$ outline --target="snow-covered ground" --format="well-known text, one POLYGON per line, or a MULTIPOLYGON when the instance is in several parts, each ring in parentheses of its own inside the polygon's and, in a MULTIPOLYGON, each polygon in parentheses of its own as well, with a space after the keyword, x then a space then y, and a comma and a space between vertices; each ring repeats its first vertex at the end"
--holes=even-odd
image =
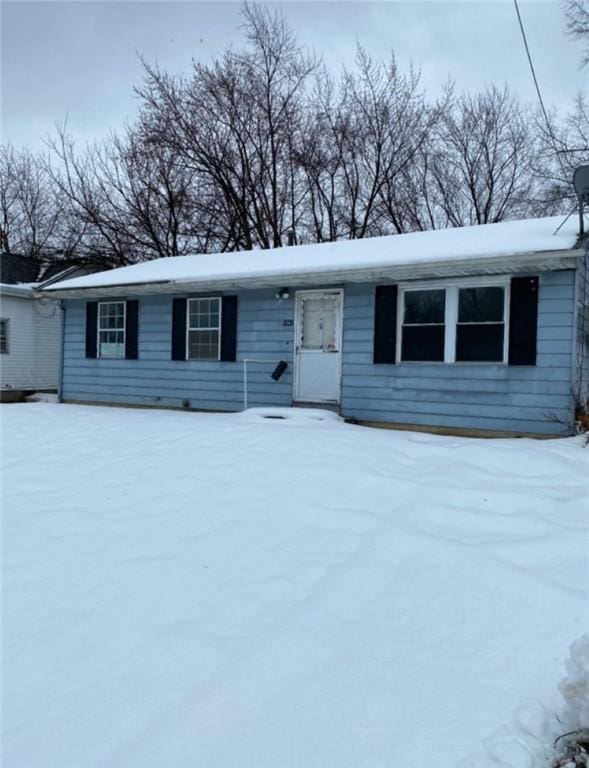
POLYGON ((283 411, 284 419, 265 419, 263 411, 221 415, 131 410, 34 403, 2 406, 2 624, 3 768, 167 767, 214 768, 445 768, 494 765, 493 756, 515 755, 522 730, 541 729, 538 713, 559 709, 558 685, 570 643, 586 629, 588 601, 589 452, 581 438, 547 441, 515 440, 480 441, 355 427, 319 411, 283 411))

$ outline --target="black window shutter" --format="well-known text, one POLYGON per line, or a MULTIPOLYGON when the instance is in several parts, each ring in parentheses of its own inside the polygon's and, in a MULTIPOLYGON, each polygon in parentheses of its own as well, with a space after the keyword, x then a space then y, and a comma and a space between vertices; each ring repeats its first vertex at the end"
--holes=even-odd
POLYGON ((138 359, 138 314, 139 304, 138 300, 130 300, 126 302, 126 318, 125 341, 125 359, 138 359))
POLYGON ((98 302, 86 302, 86 327, 85 350, 85 354, 86 358, 97 358, 97 312, 98 302))
POLYGON ((373 360, 374 364, 395 364, 396 344, 397 304, 397 285, 376 286, 375 299, 374 337, 373 360))
POLYGON ((223 361, 236 361, 237 334, 237 318, 238 296, 224 296, 222 299, 221 341, 221 352, 220 359, 223 361))
POLYGON ((510 306, 509 351, 509 365, 536 365, 538 294, 539 281, 538 276, 533 277, 514 277, 511 281, 510 306))
POLYGON ((171 354, 172 360, 186 360, 186 313, 187 303, 186 299, 173 299, 172 324, 172 331, 171 354))

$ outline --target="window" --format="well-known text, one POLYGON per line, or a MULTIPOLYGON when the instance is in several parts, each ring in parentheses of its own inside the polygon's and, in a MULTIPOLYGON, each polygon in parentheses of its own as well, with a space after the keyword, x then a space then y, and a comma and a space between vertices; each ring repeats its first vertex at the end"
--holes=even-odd
POLYGON ((9 354, 9 319, 0 319, 0 354, 9 354))
POLYGON ((445 289, 436 289, 434 290, 408 290, 404 291, 401 350, 401 361, 431 361, 440 362, 444 361, 445 341, 445 289))
POLYGON ((397 341, 397 359, 403 362, 435 362, 506 363, 507 359, 509 280, 493 280, 480 284, 473 280, 464 280, 462 284, 452 285, 401 288, 400 294, 397 341))
POLYGON ((312 350, 335 351, 337 346, 337 320, 339 296, 327 296, 317 297, 312 295, 301 295, 301 312, 302 316, 301 331, 301 345, 303 349, 312 350))
POLYGON ((221 299, 217 298, 201 298, 188 300, 187 305, 188 320, 187 325, 187 358, 202 360, 220 360, 221 299))
POLYGON ((126 302, 123 301, 119 302, 100 302, 98 305, 98 356, 101 358, 125 358, 125 352, 126 302))
POLYGON ((458 292, 458 314, 456 332, 456 361, 483 362, 504 362, 505 314, 505 289, 501 286, 476 287, 460 288, 458 292))

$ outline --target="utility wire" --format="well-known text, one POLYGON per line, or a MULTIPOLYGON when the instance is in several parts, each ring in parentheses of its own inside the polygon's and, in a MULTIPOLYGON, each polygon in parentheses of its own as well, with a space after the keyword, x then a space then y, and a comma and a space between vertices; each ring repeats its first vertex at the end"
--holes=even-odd
POLYGON ((557 228, 553 233, 553 235, 556 235, 568 220, 575 211, 577 211, 577 206, 575 206, 557 228))
POLYGON ((539 103, 547 126, 548 132, 552 142, 554 150, 557 156, 564 176, 566 177, 566 171, 562 159, 561 154, 557 146, 557 142, 544 102, 531 55, 518 3, 518 0, 514 0, 514 4, 524 45, 530 69, 534 83, 539 103))

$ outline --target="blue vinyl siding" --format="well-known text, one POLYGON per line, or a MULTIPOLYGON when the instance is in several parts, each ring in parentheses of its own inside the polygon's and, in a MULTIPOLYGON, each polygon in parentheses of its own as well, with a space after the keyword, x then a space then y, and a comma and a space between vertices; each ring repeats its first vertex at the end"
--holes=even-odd
POLYGON ((391 365, 372 364, 372 347, 374 316, 374 286, 362 285, 347 286, 345 296, 342 413, 363 420, 430 426, 557 434, 567 433, 570 429, 571 413, 571 373, 574 294, 574 270, 540 274, 537 366, 516 366, 460 363, 444 364, 407 363, 391 365))
POLYGON ((103 360, 86 359, 84 355, 85 321, 85 301, 68 301, 64 343, 63 399, 99 402, 182 407, 183 401, 188 400, 194 409, 239 411, 243 406, 243 358, 269 358, 267 363, 248 363, 248 405, 290 405, 292 398, 292 366, 293 328, 282 323, 294 317, 294 300, 277 300, 272 290, 242 292, 239 297, 238 318, 237 362, 199 361, 171 361, 172 296, 139 296, 139 360, 103 360), (270 374, 280 359, 286 360, 290 366, 278 382, 271 380, 270 374))
MULTIPOLYGON (((345 285, 341 415, 364 420, 419 425, 556 434, 568 433, 571 419, 575 272, 569 270, 540 274, 537 366, 526 367, 489 364, 372 364, 375 284, 351 284, 345 285)), ((248 363, 248 405, 253 406, 288 406, 292 404, 294 327, 286 323, 294 321, 294 289, 289 300, 276 300, 274 288, 240 291, 238 313, 237 362, 171 361, 172 296, 139 296, 139 360, 98 360, 85 358, 85 301, 68 301, 64 331, 63 400, 182 407, 184 400, 197 409, 234 411, 243 408, 243 358, 268 358, 268 363, 248 363), (278 383, 269 376, 281 358, 289 367, 278 383)))

